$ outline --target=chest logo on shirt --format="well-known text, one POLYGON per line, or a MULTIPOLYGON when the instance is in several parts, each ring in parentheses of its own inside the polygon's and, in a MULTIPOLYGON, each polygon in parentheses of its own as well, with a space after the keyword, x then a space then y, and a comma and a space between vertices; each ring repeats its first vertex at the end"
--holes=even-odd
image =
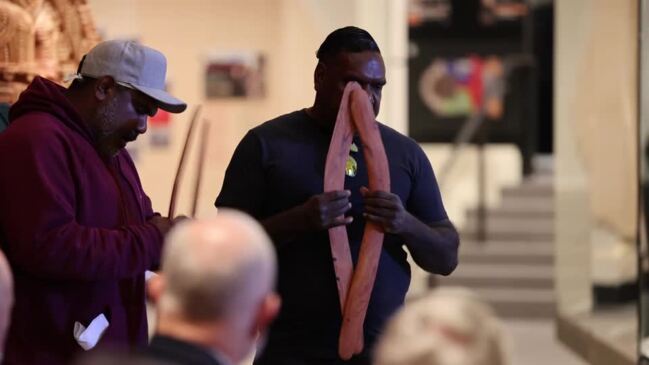
POLYGON ((358 152, 358 148, 356 144, 352 142, 350 149, 350 154, 347 158, 345 166, 345 172, 346 176, 353 177, 357 176, 356 175, 358 166, 357 162, 351 154, 351 153, 356 152, 358 152))

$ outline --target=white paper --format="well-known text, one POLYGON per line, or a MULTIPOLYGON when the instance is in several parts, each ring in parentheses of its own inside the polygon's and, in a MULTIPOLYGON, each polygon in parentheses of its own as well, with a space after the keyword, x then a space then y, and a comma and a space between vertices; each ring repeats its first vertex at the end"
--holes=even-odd
POLYGON ((80 346, 87 351, 95 347, 98 342, 109 325, 105 315, 101 314, 94 318, 93 320, 87 328, 77 321, 74 326, 74 337, 80 346))
POLYGON ((158 274, 152 271, 147 271, 149 270, 145 271, 145 282, 147 282, 153 277, 159 276, 158 275, 158 274))

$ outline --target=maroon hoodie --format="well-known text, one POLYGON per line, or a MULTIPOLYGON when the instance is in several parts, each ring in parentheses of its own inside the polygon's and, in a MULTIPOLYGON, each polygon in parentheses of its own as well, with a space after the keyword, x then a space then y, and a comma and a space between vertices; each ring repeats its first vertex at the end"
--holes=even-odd
POLYGON ((5 349, 4 364, 45 364, 49 365, 66 364, 82 349, 73 337, 74 325, 77 321, 86 326, 100 314, 104 314, 110 324, 97 346, 137 346, 147 343, 147 325, 144 297, 144 271, 158 265, 163 237, 154 225, 146 222, 153 216, 150 200, 143 191, 135 166, 125 149, 109 161, 102 160, 94 146, 90 131, 64 93, 65 89, 45 79, 37 77, 10 110, 10 125, 0 136, 0 244, 9 259, 15 278, 15 302, 9 334, 5 349))

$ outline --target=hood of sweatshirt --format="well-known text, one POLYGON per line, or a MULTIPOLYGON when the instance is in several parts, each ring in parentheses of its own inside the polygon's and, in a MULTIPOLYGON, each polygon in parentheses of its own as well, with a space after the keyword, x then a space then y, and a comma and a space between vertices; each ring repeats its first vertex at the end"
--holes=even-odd
POLYGON ((92 134, 89 128, 65 94, 66 90, 65 88, 49 80, 36 76, 26 90, 21 93, 18 100, 11 107, 9 113, 9 123, 20 122, 20 117, 27 114, 37 112, 42 112, 50 114, 54 116, 69 128, 79 133, 91 142, 93 141, 92 134))

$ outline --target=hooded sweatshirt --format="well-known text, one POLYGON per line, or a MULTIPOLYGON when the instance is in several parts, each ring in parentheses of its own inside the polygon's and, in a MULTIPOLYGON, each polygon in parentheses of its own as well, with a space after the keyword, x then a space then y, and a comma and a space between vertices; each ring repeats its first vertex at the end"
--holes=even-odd
POLYGON ((149 198, 144 193, 135 167, 127 151, 123 149, 111 160, 102 159, 94 146, 92 134, 65 94, 65 89, 48 80, 37 77, 10 110, 10 125, 0 136, 0 246, 9 259, 15 278, 15 301, 8 338, 5 348, 4 364, 66 364, 83 350, 74 336, 76 322, 86 327, 102 313, 109 323, 97 346, 138 346, 146 344, 147 330, 144 291, 144 271, 159 265, 163 237, 157 228, 147 221, 154 215, 149 198))

